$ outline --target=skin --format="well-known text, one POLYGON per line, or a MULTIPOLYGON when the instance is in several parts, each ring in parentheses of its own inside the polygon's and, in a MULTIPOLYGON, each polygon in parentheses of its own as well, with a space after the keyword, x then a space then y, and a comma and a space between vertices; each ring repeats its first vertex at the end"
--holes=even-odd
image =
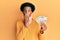
POLYGON ((42 35, 47 28, 46 24, 42 23, 40 24, 41 26, 40 34, 41 33, 42 35))
POLYGON ((30 25, 29 24, 29 20, 30 22, 29 17, 31 16, 32 12, 30 7, 24 7, 24 12, 23 10, 24 16, 25 27, 26 26, 30 25))
MULTIPOLYGON (((26 27, 30 24, 28 23, 32 21, 29 20, 30 15, 31 17, 32 12, 31 8, 27 6, 25 7, 24 8, 24 12, 23 10, 24 16, 24 23, 26 27)), ((47 29, 46 24, 42 23, 40 23, 41 27, 40 33, 43 34, 46 29, 47 29)))

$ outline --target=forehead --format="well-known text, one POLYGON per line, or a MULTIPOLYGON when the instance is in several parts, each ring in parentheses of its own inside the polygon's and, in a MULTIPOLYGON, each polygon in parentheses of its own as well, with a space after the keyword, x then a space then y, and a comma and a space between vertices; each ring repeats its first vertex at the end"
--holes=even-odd
POLYGON ((31 7, 27 6, 25 6, 24 9, 31 9, 31 7))

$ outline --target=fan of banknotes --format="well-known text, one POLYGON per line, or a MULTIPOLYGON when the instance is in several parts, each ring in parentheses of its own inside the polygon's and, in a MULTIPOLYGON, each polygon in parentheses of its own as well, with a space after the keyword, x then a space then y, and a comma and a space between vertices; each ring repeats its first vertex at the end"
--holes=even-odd
POLYGON ((42 22, 46 24, 46 22, 48 19, 48 18, 44 16, 40 16, 36 18, 37 22, 42 22))

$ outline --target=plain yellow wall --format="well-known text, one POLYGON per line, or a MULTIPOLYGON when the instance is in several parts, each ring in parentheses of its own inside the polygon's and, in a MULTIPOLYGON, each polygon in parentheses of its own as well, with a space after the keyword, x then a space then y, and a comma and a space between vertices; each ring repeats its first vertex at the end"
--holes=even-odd
POLYGON ((23 18, 22 13, 19 9, 20 5, 25 2, 30 2, 34 4, 36 8, 35 12, 32 14, 33 18, 35 19, 37 17, 42 15, 48 17, 47 25, 48 29, 46 30, 44 34, 45 40, 60 40, 60 0, 0 0, 0 40, 15 40, 15 33, 16 29, 15 31, 16 27, 16 22, 17 20, 21 20, 23 18))

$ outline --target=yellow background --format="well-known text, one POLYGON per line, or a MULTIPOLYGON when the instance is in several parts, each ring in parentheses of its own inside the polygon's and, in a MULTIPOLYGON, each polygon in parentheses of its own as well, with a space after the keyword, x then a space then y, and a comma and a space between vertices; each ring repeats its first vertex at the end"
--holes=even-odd
POLYGON ((60 0, 0 0, 0 40, 15 40, 15 33, 16 29, 15 31, 16 27, 16 22, 17 20, 21 20, 23 18, 22 13, 19 9, 20 5, 25 2, 29 2, 33 3, 36 7, 36 9, 34 13, 32 14, 33 18, 35 18, 42 15, 48 17, 47 26, 48 29, 46 30, 44 34, 45 40, 60 40, 60 0))

